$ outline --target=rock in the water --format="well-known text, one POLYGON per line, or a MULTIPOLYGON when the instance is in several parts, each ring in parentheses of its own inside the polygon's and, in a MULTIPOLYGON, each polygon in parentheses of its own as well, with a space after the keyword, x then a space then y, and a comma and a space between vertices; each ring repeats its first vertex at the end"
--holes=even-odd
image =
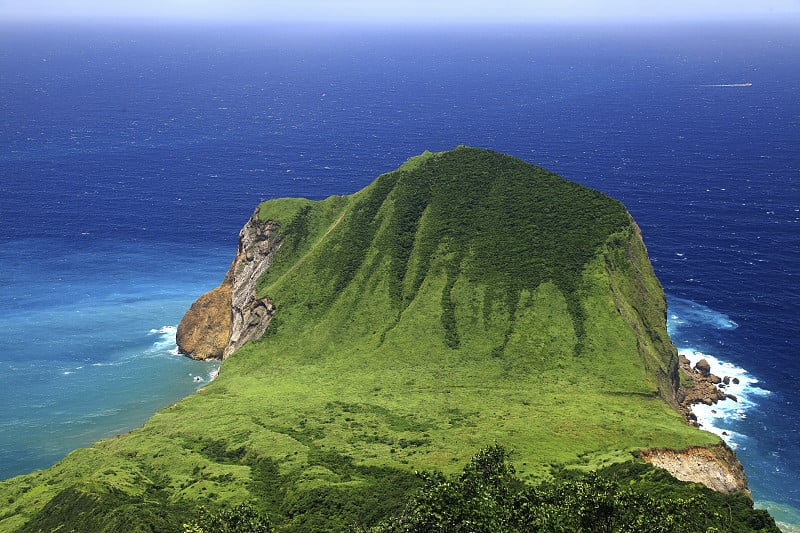
POLYGON ((680 368, 688 378, 678 391, 679 405, 680 409, 689 423, 696 423, 696 417, 691 417, 691 405, 698 404, 712 405, 726 398, 724 379, 710 373, 710 365, 706 359, 702 359, 692 368, 689 360, 681 354, 679 358, 680 368))
POLYGON ((710 365, 706 359, 702 359, 696 363, 694 368, 698 372, 704 377, 710 377, 710 365))

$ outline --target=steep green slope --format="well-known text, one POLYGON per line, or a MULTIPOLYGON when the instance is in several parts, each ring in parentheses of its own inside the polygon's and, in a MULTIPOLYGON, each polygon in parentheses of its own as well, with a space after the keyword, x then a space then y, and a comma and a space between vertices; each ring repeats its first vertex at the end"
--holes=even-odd
POLYGON ((257 289, 272 298, 277 310, 264 338, 243 347, 224 362, 219 378, 194 395, 156 414, 143 428, 74 452, 53 468, 0 483, 0 530, 45 531, 64 522, 79 531, 117 531, 120 522, 130 531, 173 530, 201 504, 212 507, 252 500, 283 530, 339 530, 355 521, 368 524, 398 510, 402 497, 419 482, 411 473, 417 468, 455 472, 482 447, 495 442, 513 450, 516 469, 522 479, 547 479, 553 465, 590 469, 631 458, 631 451, 653 447, 682 448, 719 442, 714 436, 689 427, 673 408, 676 356, 665 330, 665 300, 635 225, 621 203, 507 155, 463 147, 450 152, 420 155, 354 195, 317 202, 294 199, 273 200, 260 205, 259 217, 277 222, 282 245, 257 289))

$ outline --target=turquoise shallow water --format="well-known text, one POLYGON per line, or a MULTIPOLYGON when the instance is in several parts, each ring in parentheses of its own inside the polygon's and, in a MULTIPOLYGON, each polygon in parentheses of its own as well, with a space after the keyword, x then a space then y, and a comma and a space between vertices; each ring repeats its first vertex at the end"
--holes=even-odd
POLYGON ((155 411, 189 394, 208 380, 218 365, 193 361, 176 354, 175 327, 195 294, 211 287, 224 267, 222 254, 199 261, 186 254, 176 254, 166 245, 125 245, 102 241, 82 249, 70 240, 50 238, 0 243, 0 260, 6 281, 0 316, 0 389, 8 407, 0 418, 0 476, 6 477, 50 465, 73 449, 141 425, 155 411), (36 251, 28 256, 20 251, 36 251))
POLYGON ((323 197, 354 192, 422 150, 446 150, 462 143, 510 153, 607 193, 625 203, 641 227, 653 263, 670 299, 670 330, 679 348, 709 356, 753 381, 740 406, 723 406, 707 423, 728 434, 747 470, 754 496, 784 521, 799 523, 800 430, 796 394, 800 370, 800 281, 800 166, 796 148, 800 143, 800 46, 797 28, 777 24, 648 28, 526 28, 377 32, 350 29, 9 27, 0 30, 0 256, 0 379, 0 477, 48 466, 73 448, 139 426, 153 411, 191 392, 213 367, 174 356, 170 332, 193 299, 220 281, 235 250, 237 233, 259 200, 282 196, 323 197))

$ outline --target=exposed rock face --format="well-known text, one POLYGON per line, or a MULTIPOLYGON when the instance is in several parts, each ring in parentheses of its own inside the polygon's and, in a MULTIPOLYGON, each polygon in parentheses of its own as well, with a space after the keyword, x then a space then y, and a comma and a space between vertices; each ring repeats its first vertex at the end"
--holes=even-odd
POLYGON ((744 470, 733 451, 726 444, 720 444, 716 446, 704 447, 691 447, 682 451, 678 451, 670 449, 651 449, 641 453, 642 458, 647 462, 666 470, 677 479, 690 482, 700 483, 713 490, 728 494, 739 492, 743 492, 750 495, 744 470))
POLYGON ((280 245, 274 230, 276 230, 272 221, 261 221, 257 209, 239 234, 237 254, 223 282, 232 284, 231 305, 231 330, 229 340, 223 354, 224 359, 248 341, 259 338, 263 335, 275 309, 269 297, 257 298, 256 285, 259 278, 271 265, 274 254, 280 245))
POLYGON ((196 301, 192 305, 182 319, 178 327, 176 336, 180 352, 195 359, 222 358, 230 336, 231 328, 231 283, 223 283, 218 287, 204 294, 196 301))
POLYGON ((271 264, 274 254, 280 245, 274 222, 260 220, 258 208, 240 232, 237 253, 221 285, 200 297, 192 306, 180 322, 177 333, 177 342, 180 352, 196 359, 224 359, 247 342, 263 335, 276 308, 268 297, 257 298, 256 285, 259 278, 271 264))
MULTIPOLYGON (((642 453, 642 458, 655 466, 663 468, 679 480, 701 483, 711 489, 724 493, 743 492, 750 495, 744 469, 733 451, 726 444, 722 443, 716 446, 702 447, 691 447, 682 451, 667 449, 653 449, 642 453)), ((719 401, 727 399, 737 401, 736 397, 721 390, 730 382, 730 377, 721 378, 711 373, 709 362, 703 358, 692 367, 691 363, 684 355, 679 355, 679 368, 689 379, 678 391, 679 408, 690 424, 697 425, 697 418, 691 411, 692 405, 700 403, 711 405, 719 401)))

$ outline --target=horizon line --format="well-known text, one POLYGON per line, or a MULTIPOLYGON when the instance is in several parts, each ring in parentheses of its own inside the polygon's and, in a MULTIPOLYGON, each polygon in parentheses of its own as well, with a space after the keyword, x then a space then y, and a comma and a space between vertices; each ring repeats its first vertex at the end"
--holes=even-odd
POLYGON ((360 18, 318 19, 314 18, 282 17, 269 18, 265 17, 248 18, 240 16, 217 17, 205 15, 191 16, 119 16, 103 14, 89 15, 46 15, 42 16, 24 15, 0 16, 0 24, 53 25, 75 26, 80 25, 197 26, 283 26, 295 28, 433 28, 445 27, 452 28, 483 28, 561 26, 598 27, 641 27, 715 24, 738 25, 762 25, 767 24, 792 25, 800 23, 800 13, 788 15, 765 14, 755 17, 751 15, 693 16, 680 16, 662 17, 648 16, 602 17, 560 16, 518 19, 490 18, 481 20, 472 18, 447 19, 399 18, 394 20, 379 18, 370 19, 360 18))

